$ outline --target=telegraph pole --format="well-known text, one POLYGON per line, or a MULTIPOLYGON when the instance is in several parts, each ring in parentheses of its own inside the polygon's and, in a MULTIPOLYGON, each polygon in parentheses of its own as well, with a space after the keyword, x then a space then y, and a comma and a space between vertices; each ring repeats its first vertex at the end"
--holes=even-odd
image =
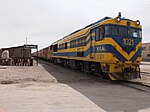
POLYGON ((27 44, 27 36, 26 38, 26 46, 27 44))

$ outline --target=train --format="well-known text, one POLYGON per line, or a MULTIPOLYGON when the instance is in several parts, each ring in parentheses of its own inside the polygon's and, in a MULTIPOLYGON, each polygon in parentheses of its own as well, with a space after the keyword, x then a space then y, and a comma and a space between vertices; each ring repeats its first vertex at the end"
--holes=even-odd
MULTIPOLYGON (((37 57, 42 58, 48 60, 52 62, 60 64, 66 67, 70 67, 72 69, 79 69, 84 72, 87 73, 93 73, 93 74, 101 76, 103 78, 108 78, 112 80, 132 80, 137 78, 141 78, 140 71, 140 63, 142 60, 141 54, 142 52, 142 27, 139 20, 135 20, 128 19, 124 17, 121 17, 121 13, 119 13, 117 17, 111 18, 113 17, 105 17, 96 22, 89 25, 70 34, 53 43, 49 46, 45 48, 40 50, 37 57)), ((33 53, 33 56, 36 56, 36 53, 33 53)))

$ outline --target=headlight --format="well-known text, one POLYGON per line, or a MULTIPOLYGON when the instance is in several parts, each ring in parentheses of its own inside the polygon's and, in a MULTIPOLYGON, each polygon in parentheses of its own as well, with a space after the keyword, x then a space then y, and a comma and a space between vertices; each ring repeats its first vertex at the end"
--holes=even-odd
POLYGON ((136 22, 136 25, 140 25, 140 21, 138 19, 136 22))
POLYGON ((120 19, 122 18, 118 17, 116 18, 117 22, 120 22, 122 20, 120 19))

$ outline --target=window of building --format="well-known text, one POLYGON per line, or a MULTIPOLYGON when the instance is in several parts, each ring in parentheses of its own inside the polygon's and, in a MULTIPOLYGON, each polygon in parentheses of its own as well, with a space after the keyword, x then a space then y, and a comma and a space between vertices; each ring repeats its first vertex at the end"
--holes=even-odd
POLYGON ((150 54, 147 54, 147 57, 150 57, 150 54))
POLYGON ((146 47, 142 47, 142 50, 145 51, 146 51, 146 47))

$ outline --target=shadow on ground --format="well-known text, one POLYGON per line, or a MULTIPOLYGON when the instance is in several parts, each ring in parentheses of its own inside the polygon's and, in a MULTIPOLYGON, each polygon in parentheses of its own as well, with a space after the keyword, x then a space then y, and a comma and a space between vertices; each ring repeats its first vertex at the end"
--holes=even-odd
POLYGON ((75 71, 58 65, 41 60, 39 60, 39 63, 53 76, 57 79, 58 83, 63 83, 68 85, 79 92, 92 101, 96 104, 101 108, 109 112, 137 112, 140 110, 150 108, 150 94, 148 93, 137 90, 119 85, 106 82, 105 82, 90 74, 85 74, 79 71, 75 71))

